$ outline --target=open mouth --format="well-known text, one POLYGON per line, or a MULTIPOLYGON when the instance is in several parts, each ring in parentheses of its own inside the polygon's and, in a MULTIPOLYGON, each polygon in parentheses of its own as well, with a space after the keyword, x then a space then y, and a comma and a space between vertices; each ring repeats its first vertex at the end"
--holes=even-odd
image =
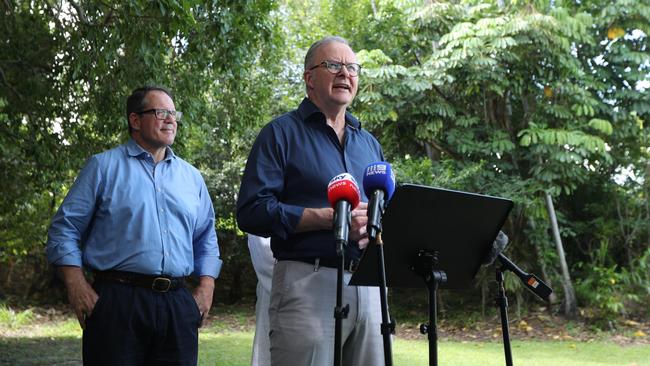
POLYGON ((332 87, 335 89, 351 91, 351 87, 349 85, 345 84, 336 84, 332 87))

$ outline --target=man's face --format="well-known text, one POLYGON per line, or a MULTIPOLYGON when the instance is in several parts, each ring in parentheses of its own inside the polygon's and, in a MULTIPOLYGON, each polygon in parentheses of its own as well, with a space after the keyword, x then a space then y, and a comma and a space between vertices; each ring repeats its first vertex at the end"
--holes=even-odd
MULTIPOLYGON (((307 87, 309 96, 315 104, 322 108, 341 107, 345 108, 351 104, 357 92, 358 84, 358 76, 350 76, 346 68, 342 67, 339 73, 333 75, 324 65, 307 71, 303 74, 307 87)), ((339 62, 344 64, 353 63, 357 63, 356 55, 349 46, 339 42, 332 42, 322 46, 317 49, 313 59, 311 67, 315 66, 324 61, 330 61, 339 62)))
MULTIPOLYGON (((173 117, 168 116, 163 120, 158 119, 154 112, 141 114, 133 114, 130 120, 131 126, 136 132, 134 133, 140 137, 135 139, 146 149, 159 149, 173 144, 176 135, 177 123, 173 117)), ((171 111, 175 111, 175 107, 171 98, 165 92, 155 90, 147 93, 143 110, 158 109, 166 109, 171 111)))

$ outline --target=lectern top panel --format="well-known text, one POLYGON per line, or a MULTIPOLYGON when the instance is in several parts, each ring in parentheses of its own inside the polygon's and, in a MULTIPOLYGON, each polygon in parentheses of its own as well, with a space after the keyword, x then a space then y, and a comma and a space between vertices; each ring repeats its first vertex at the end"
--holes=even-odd
MULTIPOLYGON (((441 288, 459 289, 471 287, 474 278, 513 205, 512 201, 507 199, 459 191, 409 184, 404 184, 398 187, 387 208, 382 220, 384 249, 387 283, 388 287, 405 287, 418 288, 424 286, 423 279, 410 269, 419 250, 437 251, 439 260, 434 269, 446 271, 448 281, 441 288)), ((377 286, 378 267, 376 248, 369 245, 365 251, 358 269, 353 276, 350 285, 377 286)))

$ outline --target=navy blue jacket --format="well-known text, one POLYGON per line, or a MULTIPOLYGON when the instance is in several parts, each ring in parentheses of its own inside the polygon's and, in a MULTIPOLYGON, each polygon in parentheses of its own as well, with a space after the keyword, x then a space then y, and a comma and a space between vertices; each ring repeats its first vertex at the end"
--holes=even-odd
MULTIPOLYGON (((336 254, 333 230, 326 230, 294 233, 305 208, 316 208, 329 207, 327 196, 327 185, 334 176, 346 172, 354 176, 361 186, 365 168, 368 164, 384 160, 380 144, 370 133, 361 128, 360 122, 350 114, 346 113, 345 141, 342 147, 334 130, 326 122, 325 117, 309 99, 305 98, 297 109, 274 119, 261 130, 251 150, 243 176, 237 203, 237 221, 241 230, 264 237, 271 237, 271 247, 276 259, 285 259, 311 257, 334 258, 336 254)), ((346 258, 358 258, 360 253, 355 242, 346 251, 346 258)), ((363 202, 368 200, 360 187, 363 202)))

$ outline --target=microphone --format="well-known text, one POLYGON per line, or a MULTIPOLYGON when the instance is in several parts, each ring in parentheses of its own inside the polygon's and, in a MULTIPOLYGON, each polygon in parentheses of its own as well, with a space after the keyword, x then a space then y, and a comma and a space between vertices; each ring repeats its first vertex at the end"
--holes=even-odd
POLYGON ((375 239, 379 232, 381 232, 381 225, 380 221, 385 207, 385 201, 390 200, 395 190, 395 176, 389 163, 385 162, 377 162, 371 164, 366 167, 363 182, 363 186, 365 194, 369 198, 367 232, 370 239, 375 239))
POLYGON ((535 275, 524 271, 521 269, 502 253, 508 244, 508 237, 503 231, 499 231, 490 251, 483 261, 483 265, 490 265, 497 259, 498 259, 503 269, 509 270, 518 276, 526 288, 542 299, 548 301, 548 298, 552 292, 551 288, 539 278, 535 275))
POLYGON ((534 274, 528 273, 522 270, 509 259, 509 258, 502 254, 499 254, 498 257, 499 261, 504 268, 516 274, 520 279, 525 286, 532 292, 543 300, 547 301, 552 291, 550 287, 534 274))
POLYGON ((350 213, 352 209, 356 208, 360 201, 360 192, 356 181, 353 176, 348 173, 344 173, 336 176, 330 181, 327 188, 328 200, 330 204, 334 209, 334 234, 336 243, 339 244, 337 251, 342 251, 342 245, 347 244, 351 219, 350 213))
POLYGON ((499 231, 497 236, 493 243, 489 253, 484 259, 482 263, 483 265, 488 266, 492 264, 503 251, 504 251, 508 244, 508 237, 503 231, 499 231))

